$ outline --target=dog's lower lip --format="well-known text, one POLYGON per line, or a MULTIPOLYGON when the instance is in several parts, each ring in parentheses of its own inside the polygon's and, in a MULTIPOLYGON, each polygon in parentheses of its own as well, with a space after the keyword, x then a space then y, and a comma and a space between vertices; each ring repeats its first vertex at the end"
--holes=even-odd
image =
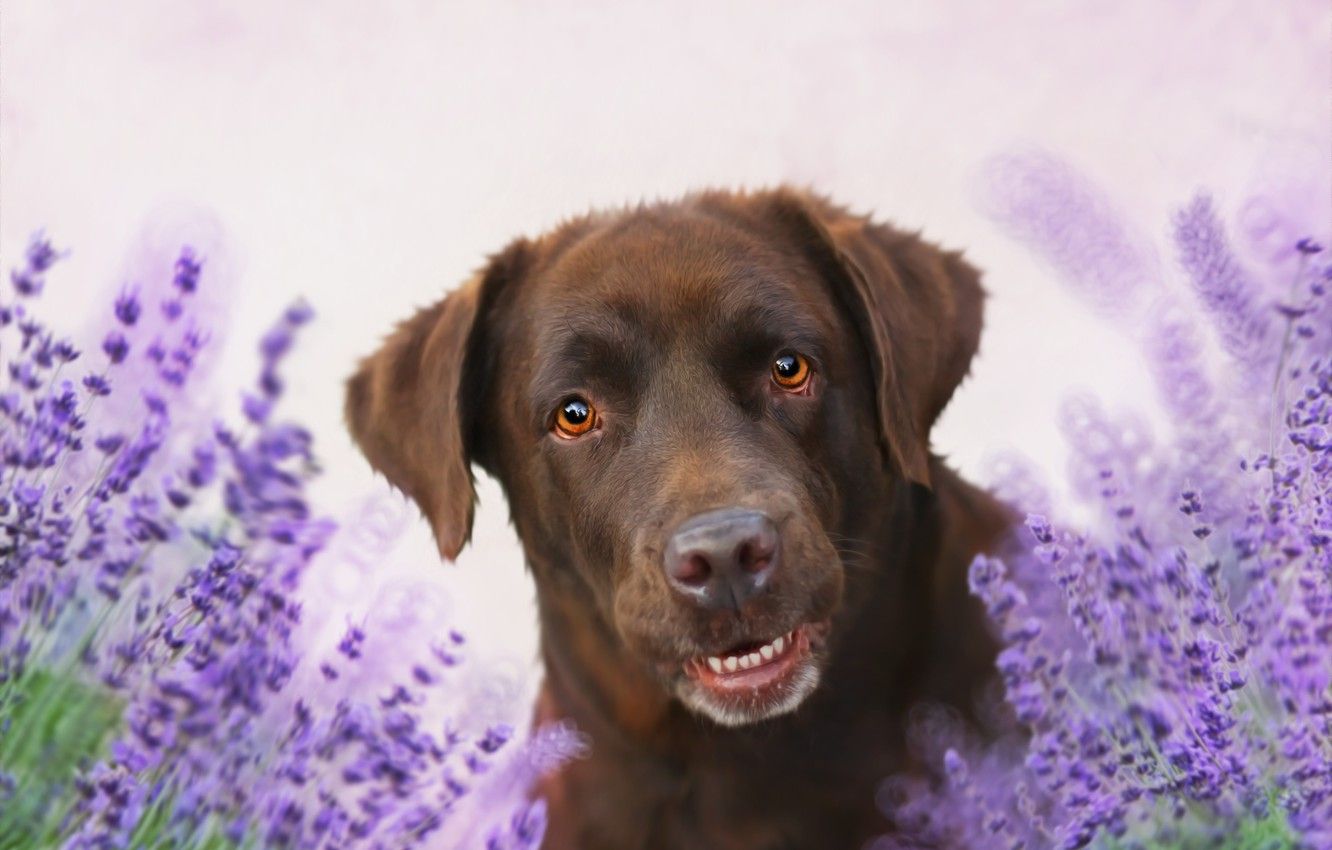
POLYGON ((804 624, 755 648, 712 656, 699 656, 684 663, 685 674, 707 688, 726 691, 759 689, 777 682, 787 676, 809 653, 810 625, 804 624))

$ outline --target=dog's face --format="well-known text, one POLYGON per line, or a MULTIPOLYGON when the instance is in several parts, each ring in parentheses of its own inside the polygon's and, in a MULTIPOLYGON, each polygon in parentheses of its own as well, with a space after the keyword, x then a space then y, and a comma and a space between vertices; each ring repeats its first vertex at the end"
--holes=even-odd
POLYGON ((967 367, 979 328, 979 290, 974 273, 954 256, 796 193, 780 191, 753 195, 705 194, 674 204, 579 220, 536 242, 516 242, 476 280, 406 323, 350 382, 348 404, 350 427, 373 464, 420 503, 446 557, 454 557, 468 535, 472 497, 469 463, 477 461, 502 481, 540 589, 597 616, 618 645, 585 663, 630 663, 697 713, 729 726, 750 723, 793 710, 817 687, 832 628, 854 601, 844 602, 845 565, 884 520, 864 510, 898 480, 928 485, 928 429, 967 367))

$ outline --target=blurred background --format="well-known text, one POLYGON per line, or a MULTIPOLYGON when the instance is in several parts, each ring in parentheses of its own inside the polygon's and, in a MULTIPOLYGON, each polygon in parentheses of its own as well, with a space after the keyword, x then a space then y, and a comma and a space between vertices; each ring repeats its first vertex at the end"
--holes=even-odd
POLYGON ((423 522, 371 475, 341 426, 342 380, 395 322, 445 294, 513 236, 538 232, 588 208, 677 195, 692 188, 800 183, 958 249, 985 270, 990 299, 980 358, 935 432, 935 447, 974 480, 989 481, 996 453, 1019 451, 1056 476, 1064 463, 1056 412, 1066 392, 1090 388, 1112 405, 1146 407, 1144 370, 1119 329, 1055 283, 1055 274, 1001 226, 1039 186, 1024 163, 1057 162, 1092 202, 1132 224, 1110 240, 1132 248, 1125 276, 1171 275, 1175 259, 1156 247, 1175 211, 1202 188, 1211 191, 1246 263, 1275 263, 1298 236, 1332 236, 1332 10, 1324 0, 1168 0, 842 3, 720 2, 291 2, 6 0, 0 12, 0 261, 16 264, 31 232, 42 227, 71 257, 53 274, 43 303, 55 325, 92 324, 124 285, 166 278, 179 245, 192 244, 206 257, 203 286, 215 319, 204 414, 231 413, 258 367, 257 338, 288 303, 304 296, 319 314, 286 367, 286 413, 311 427, 326 468, 322 508, 365 532, 307 586, 307 611, 334 632, 353 622, 396 621, 422 640, 451 626, 465 630, 491 676, 484 685, 499 707, 532 685, 536 651, 532 594, 499 488, 484 480, 473 543, 455 566, 440 565, 423 522))

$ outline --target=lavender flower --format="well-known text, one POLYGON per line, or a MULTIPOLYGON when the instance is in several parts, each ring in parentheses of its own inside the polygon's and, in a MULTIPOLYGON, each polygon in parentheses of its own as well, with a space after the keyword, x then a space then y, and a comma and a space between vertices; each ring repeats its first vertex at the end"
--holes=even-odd
POLYGON ((203 262, 192 249, 185 247, 177 258, 175 265, 175 273, 173 279, 173 286, 185 295, 191 294, 196 291, 203 266, 203 262))
POLYGON ((123 334, 114 331, 107 334, 102 346, 103 351, 107 356, 112 365, 117 365, 124 361, 129 352, 129 344, 123 334))
MULTIPOLYGON (((303 303, 289 308, 261 342, 261 376, 243 406, 247 426, 191 429, 177 417, 209 335, 183 307, 202 285, 203 260, 186 248, 175 262, 165 322, 154 326, 136 287, 120 294, 113 309, 117 326, 102 337, 101 356, 77 382, 57 376, 80 352, 30 315, 29 308, 58 254, 36 239, 21 270, 25 302, 2 306, 9 385, 0 395, 0 682, 0 741, 34 669, 76 669, 81 685, 111 689, 124 704, 123 721, 106 756, 65 780, 76 792, 66 812, 42 801, 46 825, 23 822, 21 810, 0 805, 0 835, 41 826, 64 847, 205 846, 217 840, 279 848, 415 847, 440 838, 461 803, 471 800, 474 830, 493 829, 500 847, 537 847, 544 829, 544 808, 526 798, 534 779, 578 751, 572 730, 552 730, 525 745, 497 723, 470 730, 432 727, 424 708, 432 695, 449 689, 465 694, 460 634, 439 643, 423 639, 402 680, 374 693, 334 693, 350 681, 340 670, 369 663, 366 627, 349 626, 333 659, 306 659, 301 644, 301 580, 338 531, 310 502, 309 486, 319 472, 309 430, 280 419, 282 363, 313 312, 303 303), (317 687, 292 688, 304 665, 312 669, 317 687)), ((3 773, 0 794, 18 783, 3 773)))
POLYGON ((116 300, 114 307, 115 316, 120 323, 126 326, 132 326, 136 324, 141 312, 141 306, 137 288, 130 288, 123 292, 116 300))
MULTIPOLYGON (((16 268, 11 271, 11 282, 16 293, 21 298, 30 298, 40 295, 43 289, 47 270, 62 258, 63 254, 55 249, 43 233, 39 232, 32 236, 25 252, 25 266, 16 268)), ((0 326, 9 323, 11 315, 6 308, 5 314, 0 317, 0 326)))
MULTIPOLYGON (((1279 847, 1332 847, 1332 542, 1332 359, 1323 268, 1311 265, 1318 246, 1307 240, 1295 247, 1304 260, 1290 287, 1300 308, 1278 313, 1286 332, 1260 306, 1259 290, 1232 258, 1211 201, 1200 196, 1175 218, 1175 243, 1197 299, 1240 369, 1268 368, 1266 386, 1239 411, 1219 402, 1189 311, 1181 303, 1161 312, 1145 342, 1175 425, 1173 439, 1157 445, 1139 419, 1109 417, 1093 399, 1074 399, 1065 412, 1076 498, 1091 518, 1074 531, 1063 517, 1029 516, 1025 528, 1000 556, 979 556, 970 570, 971 590, 982 600, 1004 647, 996 660, 1013 732, 987 747, 955 729, 922 731, 938 774, 934 785, 900 776, 880 800, 900 832, 882 846, 1074 848, 1217 840, 1241 823, 1263 822, 1279 847)), ((1043 491, 1006 482, 1011 493, 1050 506, 1043 491)))
POLYGON ((1133 306, 1157 277, 1156 262, 1143 240, 1116 214, 1111 200, 1088 180, 1047 151, 1027 150, 994 157, 986 164, 979 189, 980 201, 985 212, 1013 237, 1037 249, 1041 257, 1061 274, 1071 289, 1103 314, 1121 314, 1133 306))
POLYGON ((1259 293, 1233 255, 1211 199, 1205 195, 1199 195, 1176 215, 1174 238, 1180 261, 1200 302, 1208 312, 1228 351, 1242 362, 1259 355, 1263 350, 1263 340, 1269 330, 1270 318, 1261 308, 1259 293))

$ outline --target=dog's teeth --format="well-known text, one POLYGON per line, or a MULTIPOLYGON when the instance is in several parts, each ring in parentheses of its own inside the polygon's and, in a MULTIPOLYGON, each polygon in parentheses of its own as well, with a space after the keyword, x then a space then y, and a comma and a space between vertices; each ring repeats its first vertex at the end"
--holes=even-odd
POLYGON ((783 654, 785 650, 795 645, 795 631, 778 637, 771 642, 750 653, 730 655, 723 657, 712 656, 701 659, 700 664, 705 663, 714 673, 731 672, 750 669, 761 665, 783 654))

